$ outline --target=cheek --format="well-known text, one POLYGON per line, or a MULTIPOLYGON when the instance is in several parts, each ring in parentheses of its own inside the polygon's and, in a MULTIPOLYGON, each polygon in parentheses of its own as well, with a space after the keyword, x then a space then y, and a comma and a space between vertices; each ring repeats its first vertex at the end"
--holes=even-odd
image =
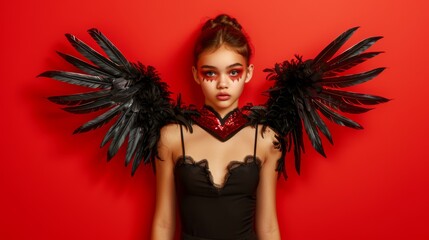
POLYGON ((207 95, 211 95, 209 94, 216 90, 216 82, 214 81, 204 80, 201 84, 201 86, 200 84, 203 94, 207 96, 207 95))
MULTIPOLYGON (((242 91, 243 93, 244 87, 244 80, 242 81, 234 81, 234 94, 237 95, 241 95, 242 91)), ((241 80, 243 79, 238 79, 241 80)))

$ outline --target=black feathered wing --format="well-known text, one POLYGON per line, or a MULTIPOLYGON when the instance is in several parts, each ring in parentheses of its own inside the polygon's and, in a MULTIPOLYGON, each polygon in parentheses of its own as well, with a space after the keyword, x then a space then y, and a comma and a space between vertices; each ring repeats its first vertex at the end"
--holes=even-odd
POLYGON ((322 115, 337 124, 357 129, 362 129, 361 125, 344 116, 340 112, 356 114, 365 112, 372 109, 363 105, 375 105, 389 100, 379 96, 345 91, 339 89, 360 84, 372 79, 381 73, 385 68, 378 68, 365 72, 346 75, 342 73, 382 52, 364 52, 382 37, 370 37, 356 44, 335 57, 333 57, 358 28, 356 27, 345 31, 320 52, 314 59, 304 61, 299 55, 294 59, 280 63, 276 63, 274 67, 263 70, 268 73, 267 79, 274 81, 274 85, 267 91, 268 99, 264 106, 257 106, 252 108, 251 120, 256 123, 260 123, 270 127, 277 132, 279 144, 283 154, 279 162, 277 170, 286 176, 286 170, 284 164, 284 157, 293 147, 294 151, 296 172, 300 173, 300 166, 301 152, 304 152, 303 136, 305 131, 316 151, 325 156, 320 135, 320 131, 332 144, 332 135, 320 115, 322 115))
POLYGON ((181 108, 180 95, 176 103, 172 100, 166 83, 161 80, 153 66, 146 66, 138 62, 134 63, 129 62, 117 48, 97 29, 87 30, 91 36, 103 50, 108 57, 104 56, 71 34, 65 34, 68 40, 76 50, 92 63, 90 63, 70 55, 58 52, 62 58, 82 71, 82 73, 62 71, 46 71, 38 76, 47 77, 71 84, 82 86, 94 89, 93 91, 64 96, 55 96, 47 98, 52 102, 67 106, 63 109, 72 113, 79 114, 105 110, 102 114, 77 128, 73 133, 81 133, 96 129, 116 118, 115 122, 110 128, 102 141, 101 147, 110 142, 107 156, 109 161, 116 154, 125 141, 128 141, 125 162, 126 166, 132 162, 132 174, 134 174, 141 162, 147 163, 153 162, 157 154, 157 145, 160 135, 160 129, 170 123, 179 123, 191 129, 188 115, 192 113, 185 108, 181 108))

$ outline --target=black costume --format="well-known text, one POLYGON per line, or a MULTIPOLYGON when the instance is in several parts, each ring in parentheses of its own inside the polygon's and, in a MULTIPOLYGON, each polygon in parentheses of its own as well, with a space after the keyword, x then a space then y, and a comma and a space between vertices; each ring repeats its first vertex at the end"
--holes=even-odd
POLYGON ((176 189, 178 196, 178 204, 181 216, 182 234, 184 240, 201 239, 197 237, 205 237, 202 239, 247 240, 257 239, 253 229, 256 201, 256 194, 259 178, 260 161, 254 156, 248 156, 241 162, 232 162, 228 167, 228 175, 223 186, 218 186, 213 183, 207 160, 202 160, 195 162, 190 155, 176 162, 175 173, 176 189))
MULTIPOLYGON (((382 37, 370 37, 360 42, 334 57, 339 49, 358 28, 351 28, 339 36, 318 54, 315 58, 304 61, 299 55, 293 60, 275 64, 273 68, 263 70, 268 73, 267 79, 275 81, 274 86, 267 91, 268 101, 262 106, 246 106, 247 115, 237 110, 231 113, 232 118, 221 120, 215 113, 208 118, 210 110, 206 108, 199 112, 191 106, 182 106, 179 95, 177 102, 172 100, 166 83, 161 81, 154 68, 140 63, 130 63, 114 45, 97 29, 88 30, 90 34, 105 52, 109 58, 103 56, 71 34, 66 34, 67 39, 81 54, 94 64, 90 64, 70 55, 59 53, 64 59, 84 72, 47 71, 40 75, 73 84, 97 89, 97 91, 65 96, 49 97, 52 102, 68 106, 63 109, 73 113, 86 113, 108 108, 106 112, 76 129, 75 133, 90 131, 100 127, 116 117, 116 121, 107 132, 101 146, 109 142, 108 159, 112 158, 127 138, 128 143, 125 161, 126 165, 132 162, 132 175, 142 161, 146 163, 153 163, 157 156, 157 144, 162 126, 172 123, 180 124, 192 132, 192 125, 197 124, 221 141, 226 141, 245 126, 263 124, 263 131, 268 126, 275 131, 278 142, 276 146, 282 151, 282 157, 278 162, 277 171, 286 176, 284 161, 287 151, 294 150, 296 171, 300 172, 300 156, 304 149, 303 138, 304 130, 310 139, 313 147, 325 157, 319 131, 332 143, 331 134, 319 114, 340 125, 360 129, 360 125, 339 113, 361 113, 371 110, 361 105, 373 105, 389 101, 384 97, 338 90, 342 88, 357 85, 370 80, 382 72, 385 68, 377 68, 366 72, 346 75, 343 72, 377 55, 382 52, 364 52, 382 37)), ((255 194, 259 178, 259 161, 255 153, 239 162, 232 162, 228 167, 228 174, 223 186, 216 186, 212 180, 207 160, 195 160, 185 154, 183 147, 183 157, 176 162, 175 175, 185 240, 206 240, 200 236, 218 239, 256 239, 253 229, 255 194)), ((182 146, 185 144, 182 133, 182 146)))
MULTIPOLYGON (((176 162, 175 171, 175 181, 182 226, 182 236, 184 240, 224 239, 237 240, 249 240, 257 239, 253 228, 256 202, 256 192, 259 180, 260 160, 256 157, 257 135, 258 128, 256 126, 253 155, 246 156, 243 160, 231 160, 227 167, 227 173, 221 185, 214 183, 207 159, 197 160, 185 154, 185 143, 182 128, 181 133, 182 155, 176 162)), ((221 141, 226 141, 249 123, 247 118, 238 108, 231 112, 222 119, 211 107, 205 106, 198 117, 193 117, 196 124, 221 141)))

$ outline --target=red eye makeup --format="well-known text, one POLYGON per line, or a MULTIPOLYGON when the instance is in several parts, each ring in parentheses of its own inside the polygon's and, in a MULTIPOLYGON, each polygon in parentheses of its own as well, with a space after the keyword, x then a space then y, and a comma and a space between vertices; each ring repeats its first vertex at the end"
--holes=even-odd
POLYGON ((201 73, 199 74, 202 79, 208 81, 214 81, 216 80, 218 76, 217 72, 216 72, 212 70, 204 70, 199 72, 201 73))
MULTIPOLYGON (((219 73, 219 72, 215 67, 207 65, 203 65, 200 70, 199 72, 199 76, 202 80, 211 81, 216 81, 222 73, 219 73)), ((236 63, 231 65, 227 67, 226 73, 231 80, 234 81, 239 81, 243 75, 244 69, 240 63, 236 63)))
POLYGON ((229 71, 229 76, 231 80, 236 81, 240 80, 243 74, 243 69, 241 68, 235 68, 230 70, 229 71))

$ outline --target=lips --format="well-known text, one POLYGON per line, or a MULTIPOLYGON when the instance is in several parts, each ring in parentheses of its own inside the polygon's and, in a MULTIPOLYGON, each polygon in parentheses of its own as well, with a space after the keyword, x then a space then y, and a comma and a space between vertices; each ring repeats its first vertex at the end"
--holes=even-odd
POLYGON ((230 99, 231 96, 228 94, 224 93, 220 93, 216 95, 216 98, 221 101, 225 101, 230 99))

